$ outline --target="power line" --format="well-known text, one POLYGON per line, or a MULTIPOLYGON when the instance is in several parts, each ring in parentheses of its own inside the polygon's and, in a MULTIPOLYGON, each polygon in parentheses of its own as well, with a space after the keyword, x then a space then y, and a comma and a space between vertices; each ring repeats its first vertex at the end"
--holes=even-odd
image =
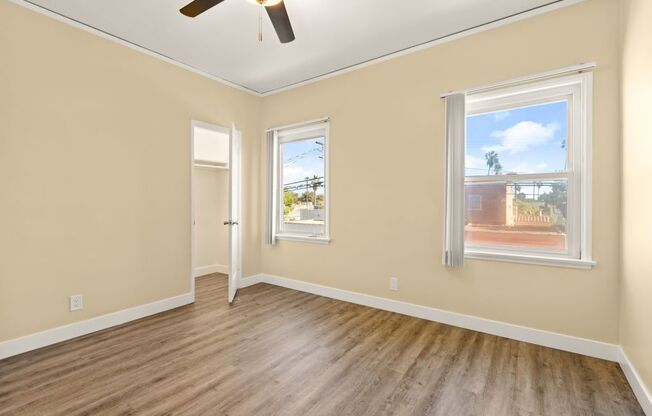
MULTIPOLYGON (((315 148, 310 150, 294 156, 284 161, 284 165, 289 165, 295 163, 300 160, 305 158, 315 153, 322 152, 323 154, 323 149, 319 149, 315 148)), ((324 157, 318 156, 319 157, 323 158, 324 157)))
POLYGON ((305 190, 310 190, 316 188, 314 187, 320 188, 324 187, 324 177, 323 176, 319 177, 308 178, 303 180, 288 183, 284 184, 283 187, 284 191, 292 192, 296 191, 305 190))
POLYGON ((315 144, 321 147, 317 148, 313 148, 298 155, 296 155, 288 159, 283 163, 287 165, 292 164, 304 158, 309 156, 314 153, 322 153, 316 157, 323 159, 324 146, 324 142, 322 142, 315 140, 315 144))

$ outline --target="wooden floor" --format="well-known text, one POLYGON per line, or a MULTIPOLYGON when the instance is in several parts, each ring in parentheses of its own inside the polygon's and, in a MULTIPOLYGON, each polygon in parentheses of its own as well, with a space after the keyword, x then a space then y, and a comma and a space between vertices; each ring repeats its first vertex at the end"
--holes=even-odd
POLYGON ((61 344, 0 361, 0 415, 398 415, 644 415, 618 366, 614 363, 550 349, 263 284, 239 291, 239 300, 232 308, 226 304, 226 279, 222 274, 197 279, 197 304, 178 309, 61 344))

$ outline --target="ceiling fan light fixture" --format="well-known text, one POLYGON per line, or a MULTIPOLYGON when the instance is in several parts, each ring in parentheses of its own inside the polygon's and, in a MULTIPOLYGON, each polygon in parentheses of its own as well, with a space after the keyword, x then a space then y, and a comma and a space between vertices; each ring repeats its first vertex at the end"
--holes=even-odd
POLYGON ((282 0, 249 0, 250 2, 263 6, 267 7, 272 6, 279 4, 282 0))

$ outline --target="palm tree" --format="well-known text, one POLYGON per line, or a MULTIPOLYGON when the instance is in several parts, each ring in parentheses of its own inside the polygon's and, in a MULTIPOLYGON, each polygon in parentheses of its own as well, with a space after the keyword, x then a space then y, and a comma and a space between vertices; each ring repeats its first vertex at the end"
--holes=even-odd
POLYGON ((313 175, 312 181, 313 197, 313 205, 316 209, 317 203, 317 190, 321 187, 322 183, 317 175, 313 175))
POLYGON ((499 165, 499 160, 497 152, 493 151, 490 151, 485 154, 486 163, 488 167, 487 175, 489 175, 491 170, 498 162, 499 165))
POLYGON ((317 204, 317 193, 316 195, 317 190, 321 187, 323 183, 317 175, 313 175, 313 177, 312 178, 308 177, 305 178, 307 187, 311 187, 313 190, 313 207, 316 208, 317 204))
POLYGON ((494 167, 494 171, 495 175, 500 175, 502 172, 502 166, 499 161, 496 161, 494 167))
POLYGON ((537 191, 535 200, 538 200, 540 195, 540 190, 543 185, 543 183, 539 181, 536 181, 535 184, 537 191))

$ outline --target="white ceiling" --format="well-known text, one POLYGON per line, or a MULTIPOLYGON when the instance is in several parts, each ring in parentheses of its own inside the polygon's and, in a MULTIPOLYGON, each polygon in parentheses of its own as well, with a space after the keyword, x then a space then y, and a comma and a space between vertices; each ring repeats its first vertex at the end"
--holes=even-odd
POLYGON ((158 53, 212 75, 260 93, 265 93, 468 29, 553 3, 560 0, 284 0, 296 35, 296 41, 284 45, 280 43, 267 16, 263 15, 264 42, 258 43, 258 7, 249 0, 227 0, 194 19, 181 15, 178 10, 191 0, 28 0, 32 3, 158 53))

